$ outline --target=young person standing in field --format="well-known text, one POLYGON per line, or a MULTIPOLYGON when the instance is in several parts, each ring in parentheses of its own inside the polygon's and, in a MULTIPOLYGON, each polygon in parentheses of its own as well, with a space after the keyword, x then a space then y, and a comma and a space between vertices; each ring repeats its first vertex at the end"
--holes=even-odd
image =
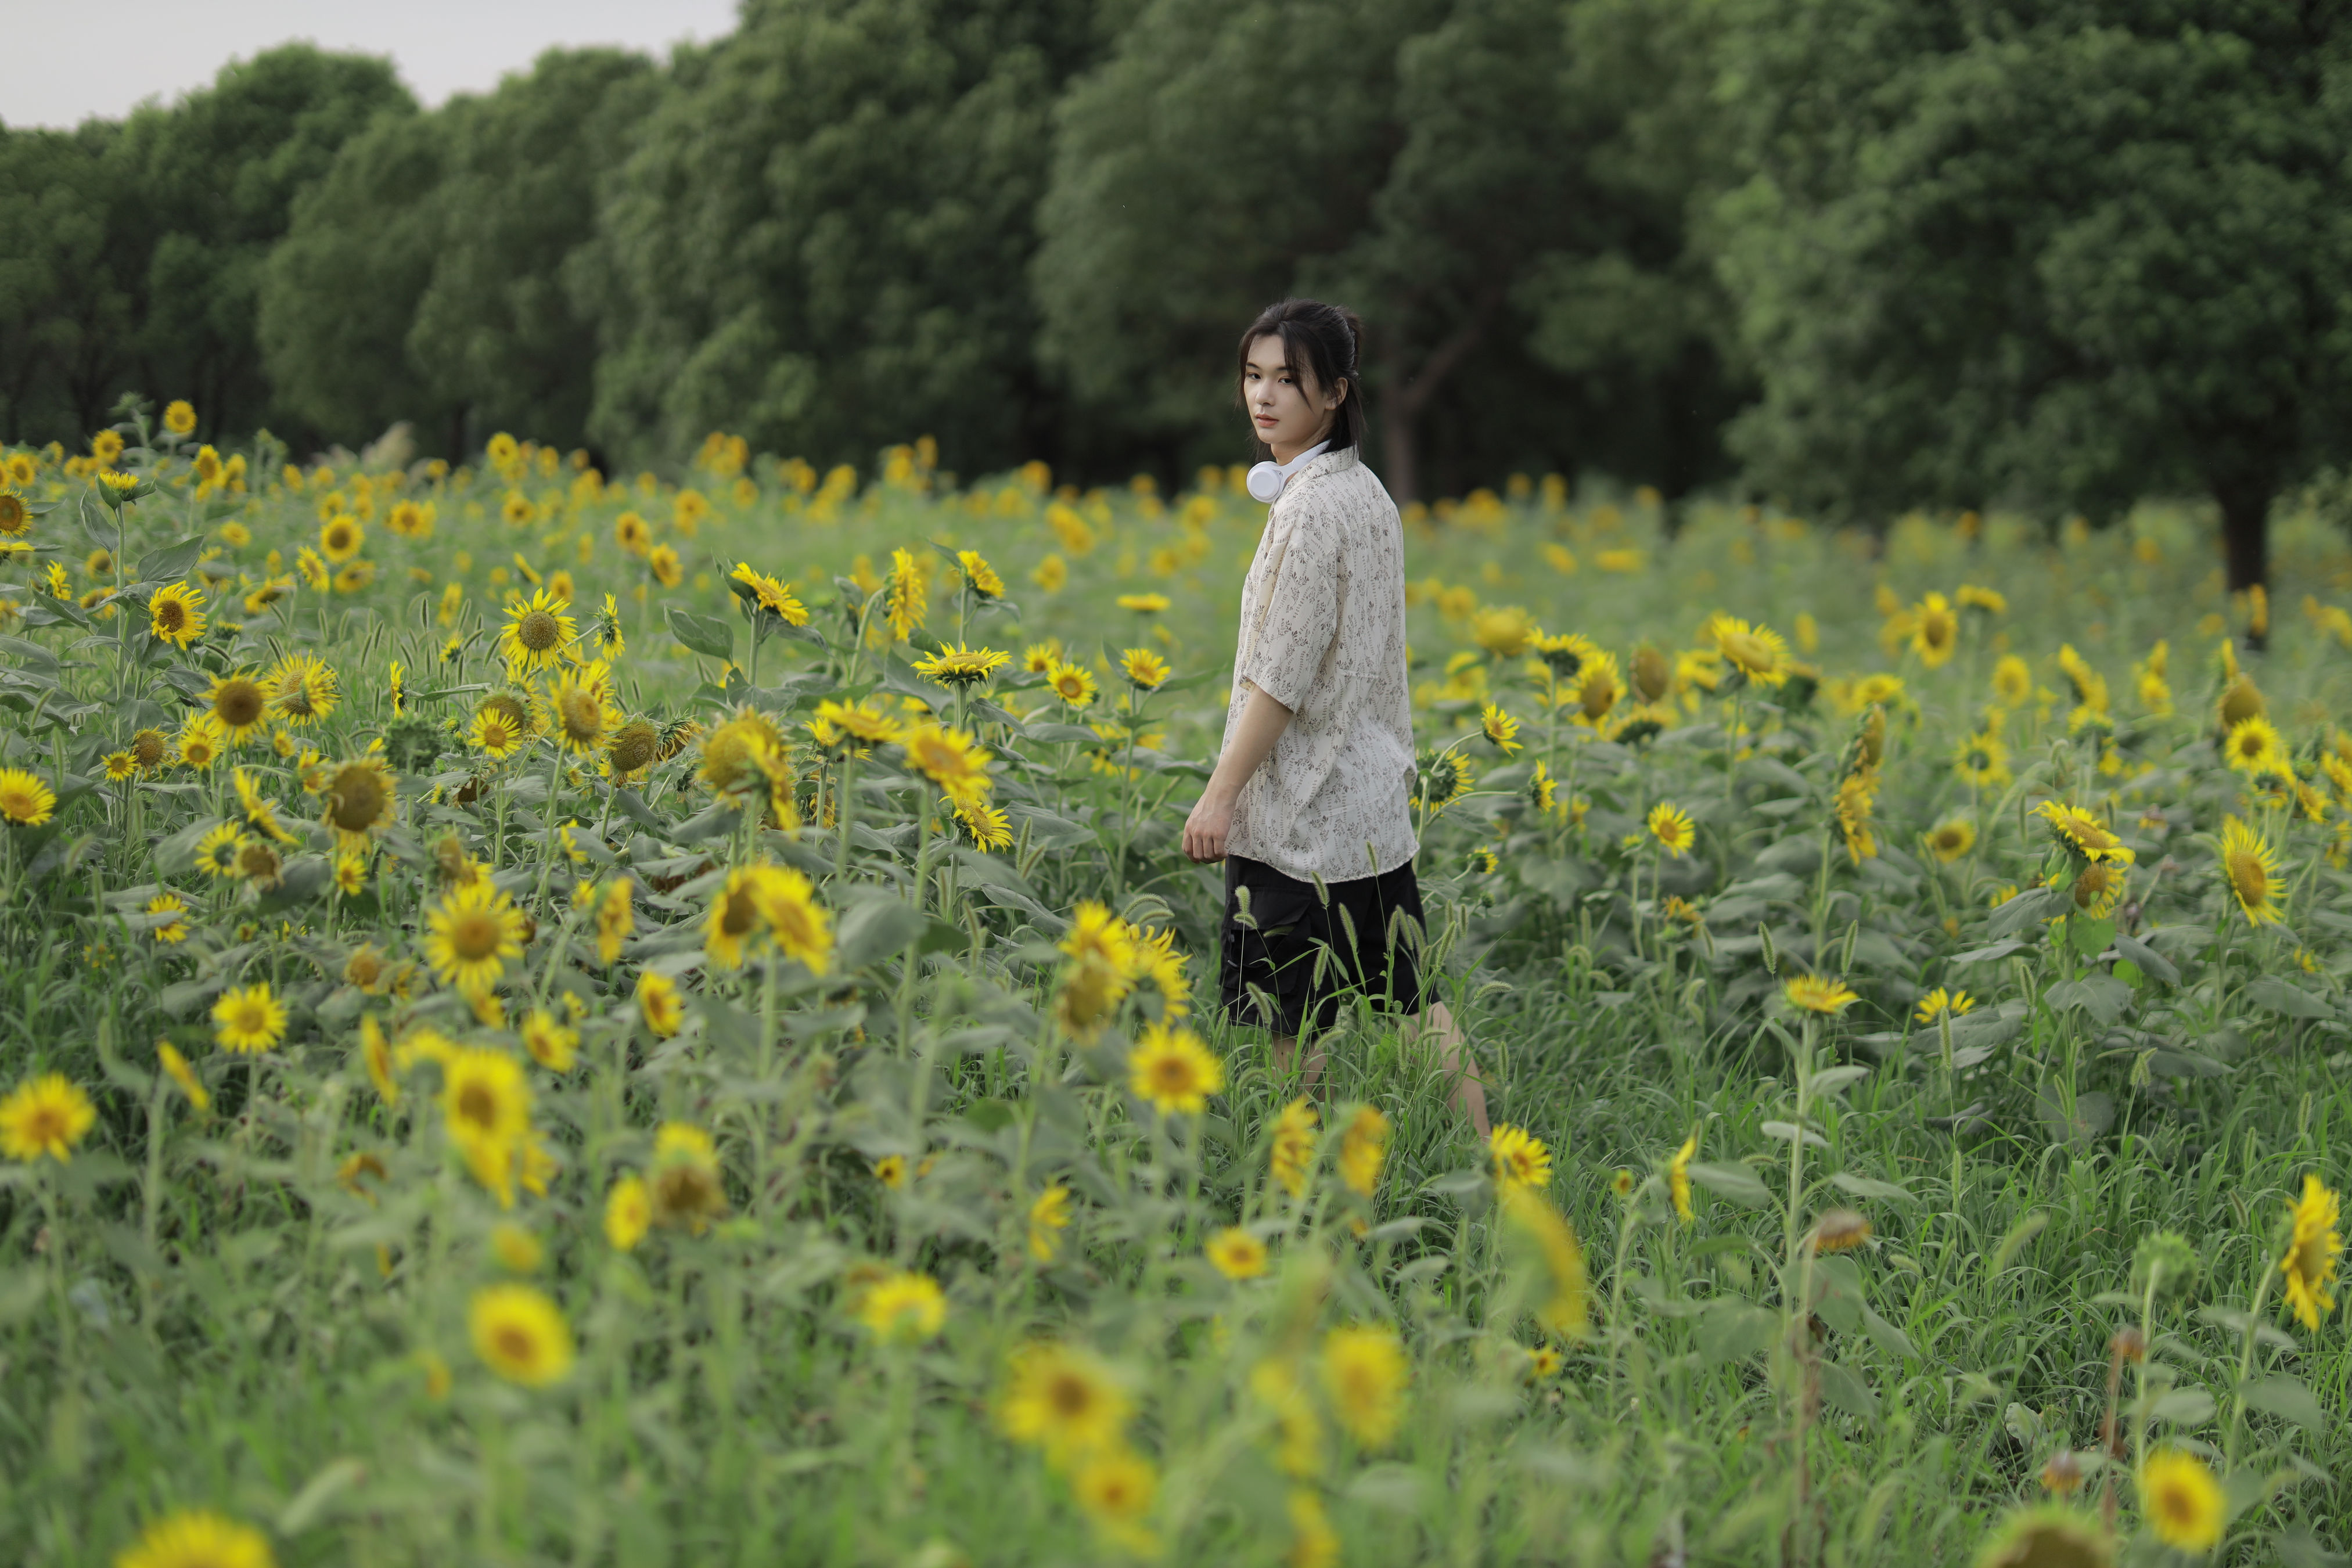
MULTIPOLYGON (((1483 1141, 1489 1131, 1482 1078, 1445 1004, 1428 998, 1420 965, 1423 930, 1410 802, 1415 764, 1407 674, 1402 530, 1395 503, 1360 457, 1365 421, 1358 364, 1361 324, 1349 310, 1316 301, 1291 299, 1265 310, 1240 339, 1236 390, 1270 458, 1251 471, 1250 493, 1273 506, 1244 588, 1234 680, 1220 760, 1184 827, 1184 852, 1196 862, 1224 861, 1226 903, 1221 930, 1220 994, 1228 1017, 1271 1030, 1276 1072, 1291 1069, 1301 1031, 1328 1029, 1346 993, 1358 991, 1433 1032, 1459 1107, 1483 1141)), ((1319 1079, 1325 1056, 1318 1043, 1308 1051, 1302 1078, 1309 1089, 1319 1079)))

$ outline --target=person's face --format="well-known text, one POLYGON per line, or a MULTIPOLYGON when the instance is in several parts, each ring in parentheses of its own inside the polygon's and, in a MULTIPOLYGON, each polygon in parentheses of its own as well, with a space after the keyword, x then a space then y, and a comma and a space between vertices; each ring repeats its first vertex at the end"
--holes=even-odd
POLYGON ((1274 450, 1277 461, 1285 461, 1328 435, 1346 389, 1344 383, 1332 391, 1318 387, 1302 367, 1295 370, 1287 363, 1286 345, 1279 335, 1270 334, 1256 339, 1250 348, 1243 377, 1243 398, 1259 438, 1274 450))

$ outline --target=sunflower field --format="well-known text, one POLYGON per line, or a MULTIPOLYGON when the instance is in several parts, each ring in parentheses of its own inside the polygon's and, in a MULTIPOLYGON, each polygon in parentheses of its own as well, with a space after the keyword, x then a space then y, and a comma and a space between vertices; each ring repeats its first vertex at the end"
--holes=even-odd
POLYGON ((1525 479, 1408 514, 1427 963, 1482 1063, 1496 1125, 1483 1142, 1455 1113, 1433 1044, 1367 1005, 1344 1013, 1312 1093, 1214 1010, 1219 871, 1183 860, 1178 833, 1218 745, 1242 575, 1265 514, 1217 468, 1181 494, 1060 488, 1042 467, 960 486, 918 444, 825 475, 718 434, 668 480, 499 437, 470 465, 378 471, 194 445, 193 410, 131 405, 83 450, 7 448, 0 552, 0 1540, 17 1562, 172 1568, 314 1563, 2032 1563, 2347 1562, 2352 1358, 2336 1294, 2352 1134, 2352 550, 2315 513, 2278 520, 2279 603, 2222 593, 2210 509, 2149 504, 2106 531, 1965 514, 1838 531, 1771 511, 1525 479))

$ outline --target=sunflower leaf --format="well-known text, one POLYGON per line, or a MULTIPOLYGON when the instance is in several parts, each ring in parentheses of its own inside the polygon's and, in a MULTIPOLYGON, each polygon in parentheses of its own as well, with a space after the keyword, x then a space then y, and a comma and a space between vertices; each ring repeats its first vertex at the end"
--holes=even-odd
POLYGON ((2274 976, 2263 975, 2248 984, 2244 995, 2255 1005, 2289 1016, 2314 1019, 2335 1018, 2338 1010, 2329 1003, 2274 976))

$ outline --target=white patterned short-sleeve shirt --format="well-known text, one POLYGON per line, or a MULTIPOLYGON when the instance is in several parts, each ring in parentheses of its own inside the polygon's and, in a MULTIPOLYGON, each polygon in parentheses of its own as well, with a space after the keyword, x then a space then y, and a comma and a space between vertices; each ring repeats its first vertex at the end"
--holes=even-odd
POLYGON ((1228 853, 1261 861, 1293 878, 1342 881, 1385 874, 1417 853, 1410 805, 1414 763, 1407 669, 1402 528, 1392 499, 1352 447, 1323 453, 1291 476, 1270 514, 1244 587, 1235 679, 1225 731, 1230 740, 1244 703, 1249 681, 1294 714, 1268 758, 1241 788, 1228 838, 1228 853))

